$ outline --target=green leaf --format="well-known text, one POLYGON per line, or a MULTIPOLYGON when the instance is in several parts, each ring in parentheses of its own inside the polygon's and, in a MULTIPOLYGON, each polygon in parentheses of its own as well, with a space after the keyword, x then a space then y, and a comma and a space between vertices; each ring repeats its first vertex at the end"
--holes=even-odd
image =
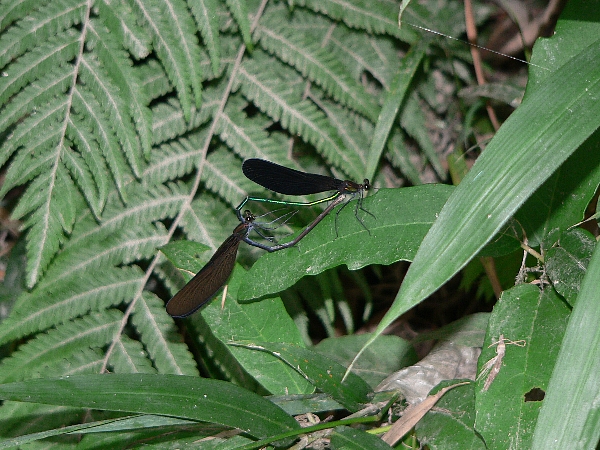
POLYGON ((536 426, 531 449, 559 448, 576 444, 581 448, 595 448, 600 438, 600 418, 598 404, 600 393, 600 381, 597 375, 600 370, 600 331, 597 320, 600 315, 600 293, 598 289, 598 279, 600 279, 600 253, 597 247, 591 259, 567 327, 536 426))
POLYGON ((82 434, 91 433, 100 433, 139 429, 145 427, 156 427, 195 424, 195 422, 159 416, 149 415, 136 415, 136 416, 90 422, 83 424, 68 426, 63 426, 47 431, 21 436, 11 439, 7 439, 0 441, 0 449, 11 448, 23 445, 30 442, 43 439, 50 437, 73 433, 78 433, 82 434))
POLYGON ((226 3, 238 25, 242 35, 244 43, 247 48, 251 53, 253 50, 253 44, 251 36, 250 23, 250 18, 247 9, 247 5, 245 1, 237 0, 226 0, 226 3))
POLYGON ((253 393, 227 382, 174 375, 128 374, 92 375, 71 376, 55 379, 39 379, 0 385, 0 398, 7 400, 31 402, 128 412, 158 414, 181 418, 220 424, 243 430, 252 436, 261 438, 300 428, 295 420, 270 402, 253 393))
POLYGON ((343 406, 334 400, 329 395, 322 393, 315 393, 317 394, 301 395, 279 396, 274 396, 268 397, 272 402, 280 407, 289 414, 294 416, 309 413, 323 412, 328 411, 345 409, 343 406))
POLYGON ((367 383, 357 375, 351 374, 342 383, 345 367, 320 354, 308 349, 289 344, 251 342, 253 343, 237 342, 232 344, 241 346, 250 350, 267 352, 279 358, 303 376, 312 384, 321 391, 330 395, 335 400, 342 404, 351 412, 356 412, 368 401, 367 396, 372 391, 367 383))
MULTIPOLYGON (((220 342, 228 344, 232 341, 275 342, 303 346, 302 339, 292 320, 286 311, 280 298, 271 298, 261 302, 242 304, 238 303, 235 299, 240 280, 245 272, 238 266, 228 282, 228 295, 223 306, 218 301, 214 301, 203 310, 202 315, 210 327, 210 331, 220 342)), ((266 389, 273 394, 277 395, 290 394, 304 394, 312 392, 314 388, 300 375, 293 369, 281 362, 281 360, 263 352, 249 352, 243 349, 235 347, 228 347, 239 364, 266 389)))
POLYGON ((546 391, 554 363, 558 353, 570 311, 561 299, 550 289, 541 290, 535 285, 519 285, 505 292, 495 306, 489 321, 488 332, 479 361, 480 373, 482 367, 496 356, 498 340, 502 334, 505 341, 505 353, 496 377, 492 380, 488 390, 483 389, 489 374, 482 374, 476 384, 476 404, 477 416, 475 427, 484 439, 488 449, 525 448, 531 448, 532 434, 542 403, 535 395, 546 391))
MULTIPOLYGON (((377 336, 398 317, 423 300, 467 264, 488 241, 495 235, 517 209, 599 126, 600 108, 600 75, 595 64, 600 56, 600 41, 595 33, 589 40, 589 45, 571 58, 568 62, 546 77, 543 83, 529 90, 522 104, 506 121, 446 204, 420 247, 391 308, 379 324, 373 338, 377 336), (564 84, 566 78, 571 82, 564 84)), ((563 39, 558 33, 553 39, 563 39)))
POLYGON ((281 291, 290 286, 305 275, 314 275, 341 264, 346 264, 352 271, 370 264, 389 264, 401 260, 412 260, 416 249, 433 222, 437 214, 454 188, 442 185, 429 185, 404 189, 382 189, 362 202, 362 208, 375 216, 374 218, 359 209, 354 202, 349 204, 338 215, 337 211, 326 218, 294 248, 265 255, 257 261, 247 274, 240 288, 239 299, 246 300, 281 291), (364 229, 354 216, 356 211, 368 230, 364 229), (336 221, 339 225, 336 238, 336 221), (390 211, 399 211, 392 215, 390 211), (261 280, 260 284, 254 280, 261 280))

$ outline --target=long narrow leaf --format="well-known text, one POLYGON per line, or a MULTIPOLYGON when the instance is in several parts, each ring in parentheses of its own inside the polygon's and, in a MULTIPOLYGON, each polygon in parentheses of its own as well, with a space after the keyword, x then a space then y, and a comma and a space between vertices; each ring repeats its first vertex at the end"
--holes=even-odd
POLYGON ((0 398, 8 400, 31 402, 141 413, 159 414, 220 424, 241 429, 253 436, 261 438, 295 429, 299 427, 295 420, 270 402, 257 395, 230 383, 193 377, 165 375, 137 374, 114 374, 112 375, 91 375, 73 376, 56 379, 36 379, 23 382, 0 385, 0 398))
POLYGON ((368 155, 367 168, 366 174, 367 178, 372 179, 374 175, 389 136, 390 131, 397 116, 400 107, 404 100, 409 87, 422 60, 425 54, 423 45, 417 45, 403 58, 381 111, 379 117, 373 136, 368 155))

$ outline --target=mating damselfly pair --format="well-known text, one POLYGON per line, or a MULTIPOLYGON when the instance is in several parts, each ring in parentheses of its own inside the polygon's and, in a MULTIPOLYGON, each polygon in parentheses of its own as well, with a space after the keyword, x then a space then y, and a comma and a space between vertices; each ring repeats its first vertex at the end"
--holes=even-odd
POLYGON ((241 241, 270 252, 281 250, 294 246, 302 239, 326 216, 338 205, 343 204, 338 212, 347 205, 347 202, 357 196, 356 216, 361 225, 366 228, 358 213, 359 208, 368 214, 373 215, 362 208, 362 199, 364 194, 370 187, 369 179, 365 179, 362 184, 347 180, 342 180, 319 174, 303 172, 260 159, 247 159, 242 166, 242 171, 246 177, 269 190, 285 195, 306 195, 334 191, 333 195, 311 202, 301 202, 253 197, 248 196, 237 206, 236 211, 240 223, 218 249, 209 261, 167 304, 167 311, 171 316, 180 318, 188 316, 200 308, 212 298, 226 282, 234 268, 238 248, 241 241), (243 210, 250 202, 260 202, 291 206, 310 206, 325 202, 331 202, 324 210, 292 240, 284 243, 275 243, 272 238, 261 232, 271 230, 277 226, 272 225, 283 218, 283 224, 292 213, 288 213, 273 221, 266 223, 256 222, 257 217, 249 209, 243 210), (267 244, 253 240, 249 236, 254 231, 271 243, 267 244))

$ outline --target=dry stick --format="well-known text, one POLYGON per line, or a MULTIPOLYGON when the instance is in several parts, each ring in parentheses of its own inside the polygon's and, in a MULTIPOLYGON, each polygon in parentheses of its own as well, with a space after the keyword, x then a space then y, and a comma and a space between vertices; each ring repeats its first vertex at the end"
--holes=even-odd
MULTIPOLYGON (((202 173, 211 138, 215 133, 216 127, 232 89, 234 79, 240 66, 242 58, 247 47, 242 43, 233 66, 228 84, 223 94, 222 99, 215 114, 206 138, 205 144, 200 153, 201 160, 199 164, 191 191, 186 200, 183 204, 180 212, 176 217, 168 231, 165 239, 165 243, 170 241, 178 226, 187 210, 190 206, 191 202, 199 188, 202 173)), ((109 359, 118 341, 118 337, 122 335, 125 328, 138 300, 141 296, 144 288, 160 259, 160 255, 157 251, 157 254, 152 261, 146 270, 144 278, 140 285, 138 293, 128 306, 124 313, 119 327, 115 332, 115 336, 105 354, 100 371, 102 373, 106 372, 109 359)), ((251 27, 251 33, 254 31, 265 8, 268 0, 263 0, 258 9, 251 27)))
MULTIPOLYGON (((480 86, 486 83, 482 67, 482 60, 477 43, 477 32, 474 20, 472 5, 471 0, 465 0, 465 18, 467 35, 468 39, 471 44, 470 49, 472 55, 477 81, 480 86)), ((486 103, 486 109, 491 122, 496 131, 501 127, 494 110, 488 100, 486 103)))
POLYGON ((480 261, 484 269, 492 287, 496 299, 499 299, 503 291, 498 274, 496 270, 495 261, 493 257, 479 257, 480 261))
POLYGON ((443 388, 435 394, 430 395, 421 402, 409 406, 402 414, 402 418, 395 422, 391 429, 382 436, 382 440, 391 446, 394 445, 416 425, 427 412, 431 410, 440 398, 448 391, 459 386, 468 384, 471 382, 462 382, 443 388))

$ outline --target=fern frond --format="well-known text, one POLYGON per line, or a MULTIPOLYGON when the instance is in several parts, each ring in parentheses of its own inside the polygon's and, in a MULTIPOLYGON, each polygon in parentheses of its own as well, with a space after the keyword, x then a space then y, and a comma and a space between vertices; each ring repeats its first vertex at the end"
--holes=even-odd
MULTIPOLYGON (((60 197, 55 196, 55 200, 52 205, 58 209, 53 212, 57 217, 62 228, 67 234, 71 234, 73 227, 77 210, 77 206, 81 206, 79 201, 81 198, 78 193, 65 165, 58 163, 56 173, 56 186, 54 190, 60 197)), ((62 154, 67 149, 62 149, 62 154)))
POLYGON ((174 97, 165 102, 161 102, 152 109, 153 119, 153 135, 156 145, 167 142, 184 134, 188 127, 184 117, 184 113, 179 102, 174 97))
POLYGON ((275 16, 256 30, 260 46, 267 51, 294 67, 311 81, 322 87, 332 97, 339 102, 359 112, 374 122, 377 120, 378 112, 377 105, 358 83, 348 75, 346 69, 336 55, 327 48, 323 47, 323 42, 318 42, 312 34, 302 34, 292 31, 286 26, 277 26, 276 22, 282 23, 282 18, 275 16))
POLYGON ((218 21, 213 19, 217 16, 218 3, 214 0, 201 0, 188 2, 188 5, 198 25, 203 41, 207 48, 210 57, 213 74, 217 76, 219 72, 220 64, 220 49, 218 21))
POLYGON ((85 16, 88 6, 87 2, 80 0, 57 0, 48 3, 29 15, 20 20, 0 36, 0 68, 3 68, 13 60, 37 47, 40 42, 46 42, 73 26, 81 23, 85 16))
POLYGON ((415 186, 424 183, 420 176, 422 163, 418 168, 415 162, 418 158, 418 155, 411 154, 405 144, 405 140, 400 129, 398 128, 393 129, 387 144, 388 149, 386 157, 395 168, 403 173, 410 182, 415 186))
POLYGON ((199 127, 210 119, 213 112, 216 106, 214 102, 207 103, 206 98, 200 110, 193 109, 188 123, 184 119, 184 114, 179 103, 176 99, 170 99, 153 109, 154 123, 153 127, 155 144, 164 143, 171 139, 178 138, 187 132, 197 132, 199 127))
POLYGON ((8 26, 30 14, 31 11, 41 7, 48 3, 48 0, 43 0, 39 1, 33 0, 25 0, 21 1, 17 1, 9 3, 7 2, 0 3, 0 32, 3 32, 8 26))
MULTIPOLYGON (((164 96, 172 90, 169 80, 164 70, 160 64, 156 59, 148 59, 142 64, 138 65, 133 68, 137 73, 136 77, 140 80, 143 86, 143 91, 149 96, 151 100, 164 96)), ((161 142, 156 140, 153 133, 154 143, 161 142)), ((176 99, 173 97, 167 99, 167 101, 171 99, 176 99)))
POLYGON ((189 208, 185 209, 180 225, 184 231, 188 239, 203 243, 209 246, 214 252, 231 232, 237 223, 234 212, 222 202, 209 195, 202 195, 193 201, 189 208))
POLYGON ((114 181, 124 202, 128 201, 125 190, 125 184, 131 177, 131 170, 124 156, 118 139, 115 133, 115 128, 119 125, 112 120, 93 94, 84 86, 78 86, 73 90, 72 101, 72 114, 80 115, 80 120, 76 122, 72 121, 72 125, 82 122, 92 129, 104 157, 107 163, 114 181))
POLYGON ((180 0, 170 0, 166 2, 153 0, 147 1, 135 0, 133 4, 137 14, 144 22, 153 39, 153 46, 167 73, 171 82, 176 88, 186 120, 190 119, 192 103, 198 107, 201 103, 201 80, 203 79, 200 66, 201 54, 197 40, 195 36, 193 23, 187 12, 185 4, 180 0), (192 94, 194 95, 194 102, 192 102, 192 94))
POLYGON ((154 141, 155 145, 180 137, 186 133, 197 133, 203 130, 198 130, 202 125, 212 120, 216 109, 217 109, 222 101, 223 94, 227 86, 227 79, 211 84, 204 90, 202 107, 198 110, 193 109, 190 121, 186 123, 180 104, 176 99, 170 98, 156 106, 153 110, 153 115, 154 119, 153 130, 154 141))
POLYGON ((228 203, 235 207, 246 194, 254 188, 254 183, 247 179, 242 173, 240 169, 242 162, 231 153, 222 148, 211 153, 208 157, 205 163, 202 179, 207 189, 217 194, 228 203))
POLYGON ((140 342, 132 339, 125 335, 121 335, 117 341, 111 354, 108 362, 114 373, 157 373, 157 370, 153 367, 151 362, 148 358, 147 353, 140 342))
MULTIPOLYGON (((75 284, 86 278, 85 273, 95 276, 99 267, 118 265, 149 257, 154 254, 156 247, 165 244, 165 231, 163 226, 151 225, 151 222, 174 216, 180 208, 181 201, 186 196, 182 194, 184 186, 174 185, 170 188, 161 186, 145 191, 139 188, 139 192, 132 190, 133 198, 136 202, 132 209, 117 208, 111 205, 107 208, 109 220, 99 226, 90 218, 87 222, 80 219, 70 239, 59 256, 55 260, 49 270, 48 276, 38 287, 51 289, 55 292, 61 292, 60 285, 72 279, 75 284)), ((110 298, 103 301, 111 302, 110 298)))
POLYGON ((427 119, 418 101, 418 97, 414 94, 407 97, 403 110, 400 116, 400 122, 404 130, 419 144, 420 148, 426 156, 440 178, 444 178, 444 171, 442 164, 431 140, 430 136, 427 132, 427 119))
POLYGON ((343 142, 335 130, 328 122, 326 117, 313 104, 287 92, 287 88, 281 86, 280 82, 264 75, 263 67, 274 63, 265 56, 261 58, 257 49, 253 59, 244 61, 238 73, 238 78, 243 94, 250 99, 264 112, 274 119, 281 122, 282 126, 292 134, 297 135, 315 147, 329 163, 336 166, 355 179, 360 179, 364 169, 360 161, 350 157, 344 150, 343 142))
POLYGON ((246 1, 242 0, 226 0, 226 3, 240 30, 245 44, 250 53, 253 51, 253 45, 252 38, 250 32, 250 26, 249 17, 246 5, 246 1))
POLYGON ((117 231, 149 224, 161 220, 172 218, 179 212, 182 202, 186 200, 189 195, 189 187, 182 182, 165 184, 151 185, 130 184, 127 188, 128 196, 132 201, 124 208, 113 196, 109 201, 106 206, 104 219, 98 228, 89 233, 85 233, 81 235, 74 235, 65 249, 80 245, 81 242, 85 242, 85 238, 96 236, 106 236, 117 231))
MULTIPOLYGON (((48 105, 53 99, 61 97, 70 88, 73 78, 73 70, 71 66, 61 66, 51 71, 38 80, 32 83, 11 98, 9 102, 3 106, 3 110, 0 116, 0 133, 2 133, 19 122, 21 118, 30 114, 41 105, 48 105)), ((3 165, 10 156, 8 149, 0 155, 0 163, 3 165)))
POLYGON ((103 175, 109 172, 102 154, 96 151, 97 145, 92 129, 84 124, 79 115, 71 114, 67 129, 67 133, 80 153, 68 148, 61 154, 61 159, 71 174, 91 208, 95 217, 99 219, 107 200, 109 185, 108 177, 103 175))
MULTIPOLYGON (((31 213, 24 222, 24 226, 29 229, 27 236, 27 285, 31 288, 36 284, 58 249, 60 243, 64 238, 64 231, 69 232, 74 218, 74 214, 72 197, 64 190, 70 188, 64 183, 69 176, 57 158, 48 171, 42 173, 32 182, 23 195, 19 204, 13 213, 14 217, 21 217, 25 215, 31 213)), ((58 150, 54 156, 58 158, 58 150)))
POLYGON ((257 114, 250 118, 241 110, 247 105, 239 96, 231 96, 224 112, 220 115, 216 132, 225 143, 244 159, 249 158, 259 158, 290 165, 286 152, 288 137, 282 133, 272 132, 268 133, 264 130, 272 125, 272 120, 262 114, 257 114))
POLYGON ((62 134, 61 123, 68 106, 68 102, 65 98, 52 103, 48 103, 35 114, 28 117, 16 126, 10 138, 3 146, 4 153, 1 159, 5 162, 16 149, 21 148, 10 169, 4 184, 0 190, 0 197, 10 190, 18 185, 27 182, 37 174, 38 166, 44 164, 51 165, 56 156, 56 148, 60 141, 62 134))
POLYGON ((130 267, 110 268, 104 267, 100 270, 88 270, 81 272, 79 277, 72 277, 42 288, 36 288, 31 292, 23 295, 15 306, 11 315, 4 320, 0 333, 0 343, 18 339, 59 325, 69 320, 86 314, 90 311, 99 311, 118 305, 131 299, 142 288, 143 274, 138 267, 130 267))
POLYGON ((154 253, 156 247, 164 245, 164 226, 154 222, 172 217, 181 209, 181 202, 186 198, 184 185, 174 185, 166 186, 156 186, 145 191, 139 187, 131 192, 137 202, 132 207, 120 208, 112 204, 116 195, 112 196, 106 209, 108 219, 99 225, 91 216, 79 217, 70 239, 65 244, 61 253, 54 260, 39 288, 54 286, 71 277, 77 279, 89 269, 92 275, 103 263, 111 266, 133 261, 137 258, 146 258, 154 253))
MULTIPOLYGON (((108 269, 121 264, 128 264, 137 260, 149 258, 155 254, 157 248, 166 243, 164 226, 151 224, 139 224, 137 227, 119 232, 100 241, 86 240, 84 245, 69 249, 58 256, 48 271, 49 275, 38 285, 39 292, 62 292, 62 284, 81 282, 88 277, 98 276, 98 288, 107 289, 107 292, 111 292, 111 286, 102 287, 102 283, 113 283, 108 275, 114 269, 108 269), (97 275, 98 271, 103 269, 107 270, 107 277, 101 277, 97 275)), ((113 288, 117 290, 117 296, 122 288, 132 289, 124 279, 125 285, 121 285, 119 279, 113 288)), ((102 302, 112 303, 113 299, 108 298, 102 298, 102 302)), ((69 298, 67 293, 59 294, 59 298, 69 298)), ((88 300, 93 299, 94 292, 93 290, 88 300)), ((63 320, 60 318, 54 318, 59 323, 63 320)), ((131 282, 135 284, 135 277, 131 282)))
POLYGON ((159 373, 186 375, 199 375, 195 362, 191 354, 183 343, 175 342, 176 336, 174 324, 172 320, 165 311, 164 302, 149 292, 144 292, 141 298, 137 300, 132 318, 132 322, 140 336, 140 338, 159 373))
POLYGON ((307 7, 316 12, 322 13, 332 19, 342 21, 348 26, 352 28, 363 29, 370 33, 389 34, 407 42, 413 42, 415 38, 415 34, 406 30, 406 27, 400 28, 398 25, 398 6, 395 2, 391 2, 383 0, 355 0, 350 3, 337 0, 298 0, 295 4, 307 7))
POLYGON ((152 39, 149 33, 137 22, 137 18, 130 5, 125 2, 110 2, 100 1, 93 5, 98 8, 99 14, 104 23, 113 35, 117 36, 117 40, 122 43, 123 47, 129 51, 136 60, 143 60, 152 52, 152 39))
POLYGON ((5 383, 22 380, 28 378, 28 374, 36 371, 45 365, 64 358, 68 359, 71 354, 79 351, 83 348, 101 348, 109 343, 118 329, 122 318, 122 312, 115 310, 108 310, 84 317, 65 324, 59 328, 51 330, 46 333, 38 335, 32 340, 23 345, 9 357, 3 360, 0 366, 0 382, 5 383))
POLYGON ((88 36, 94 47, 94 54, 98 57, 97 61, 87 58, 83 59, 94 63, 94 72, 104 105, 112 113, 117 114, 116 118, 121 121, 121 125, 125 130, 120 138, 129 144, 124 146, 132 167, 141 165, 136 162, 139 150, 135 131, 137 130, 144 156, 149 157, 152 143, 152 121, 151 112, 147 105, 149 101, 149 96, 144 90, 141 80, 137 79, 138 72, 132 69, 131 61, 122 49, 117 37, 108 31, 102 22, 93 19, 88 26, 88 36), (109 83, 103 84, 108 77, 118 89, 112 89, 109 83), (137 125, 135 130, 133 124, 137 125), (118 91, 118 95, 113 94, 118 91))
POLYGON ((387 90, 388 89, 397 70, 397 64, 393 63, 398 59, 398 51, 396 43, 390 38, 369 36, 341 25, 335 27, 328 41, 330 52, 340 55, 339 59, 343 61, 350 74, 357 80, 365 70, 387 90))
POLYGON ((85 97, 94 96, 97 104, 103 107, 104 116, 108 118, 108 122, 111 126, 111 133, 117 137, 120 150, 125 152, 130 167, 138 179, 143 165, 140 144, 135 132, 129 110, 127 95, 120 94, 124 86, 115 86, 112 81, 101 68, 99 62, 91 54, 87 54, 82 57, 79 69, 79 76, 84 86, 79 85, 77 90, 80 95, 85 97))
POLYGON ((69 60, 74 59, 80 49, 79 36, 70 29, 65 34, 52 38, 38 46, 32 51, 19 58, 10 65, 10 70, 7 71, 8 76, 0 77, 0 104, 5 104, 9 98, 30 83, 42 77, 43 75, 59 66, 65 65, 69 60))
MULTIPOLYGON (((57 145, 60 138, 60 131, 59 124, 54 122, 53 117, 49 117, 45 124, 49 133, 45 135, 35 137, 40 139, 36 142, 29 142, 29 147, 22 147, 14 158, 11 165, 7 171, 6 176, 5 183, 0 191, 0 196, 4 195, 11 189, 17 186, 28 182, 43 172, 47 172, 52 166, 56 159, 58 151, 53 151, 57 145)), ((23 212, 16 212, 14 217, 21 217, 34 208, 28 207, 26 202, 23 206, 19 205, 17 211, 24 210, 23 212)), ((31 125, 24 122, 23 125, 31 125)), ((39 185, 38 189, 43 189, 39 185)), ((60 107, 65 105, 57 105, 60 107)))
POLYGON ((158 149, 153 152, 152 160, 150 162, 143 175, 143 179, 150 184, 158 184, 179 178, 192 172, 198 162, 201 153, 200 151, 207 136, 205 130, 201 131, 175 141, 161 145, 158 149))
POLYGON ((354 117, 349 113, 347 109, 341 107, 337 104, 326 99, 316 99, 315 94, 310 97, 318 104, 319 108, 325 112, 330 122, 336 129, 343 141, 347 152, 353 153, 355 158, 359 159, 364 166, 366 166, 366 151, 369 147, 369 140, 374 128, 372 123, 361 117, 354 117))

